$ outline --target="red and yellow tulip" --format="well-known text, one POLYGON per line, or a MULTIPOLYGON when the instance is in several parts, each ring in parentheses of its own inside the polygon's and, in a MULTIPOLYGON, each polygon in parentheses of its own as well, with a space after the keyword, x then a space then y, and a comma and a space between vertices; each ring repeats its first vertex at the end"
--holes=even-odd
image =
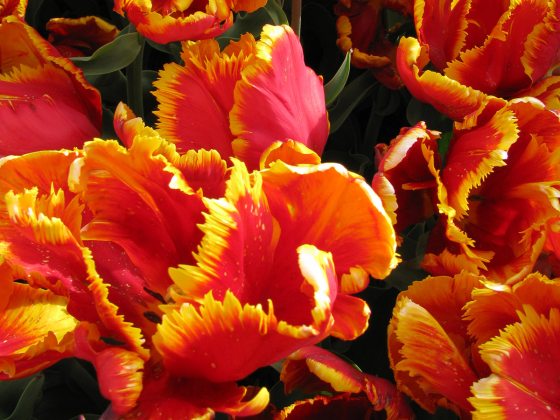
POLYGON ((48 34, 48 39, 64 57, 70 57, 89 56, 99 48, 104 45, 112 41, 118 35, 119 31, 115 26, 95 16, 90 16, 75 19, 73 18, 54 18, 48 21, 46 27, 48 34))
POLYGON ((3 252, 0 278, 7 293, 2 295, 3 321, 0 367, 4 378, 27 376, 65 357, 76 356, 90 361, 97 368, 101 392, 113 403, 109 411, 118 415, 172 416, 205 415, 218 411, 240 416, 259 413, 269 403, 266 389, 251 389, 234 384, 257 369, 275 362, 303 346, 313 345, 329 335, 353 340, 367 328, 370 310, 365 302, 351 295, 366 288, 370 277, 384 278, 396 264, 394 231, 379 199, 361 178, 336 164, 296 164, 300 159, 308 163, 313 152, 292 142, 274 144, 262 159, 262 170, 249 172, 243 163, 235 159, 229 169, 216 151, 192 150, 182 155, 123 107, 118 110, 115 125, 130 145, 126 148, 113 141, 94 140, 85 144, 82 151, 39 152, 1 161, 0 247, 3 252), (29 317, 46 320, 29 326, 29 317), (277 159, 283 155, 292 165, 277 159))
POLYGON ((397 55, 398 71, 403 81, 412 94, 422 101, 430 103, 438 110, 456 120, 460 120, 480 107, 490 103, 500 102, 500 98, 508 99, 525 96, 536 96, 550 106, 557 102, 558 76, 549 76, 549 71, 560 62, 557 52, 560 47, 559 25, 560 9, 557 2, 539 1, 494 2, 490 5, 480 1, 443 1, 423 0, 415 2, 414 17, 418 38, 402 38, 397 55), (438 72, 426 69, 429 61, 438 72))
POLYGON ((483 277, 465 273, 452 277, 431 277, 415 283, 398 297, 389 329, 389 354, 398 388, 410 396, 425 409, 432 412, 439 406, 451 409, 463 417, 484 418, 491 416, 558 416, 558 363, 555 355, 556 343, 560 337, 560 327, 557 310, 560 294, 558 279, 550 280, 539 274, 532 274, 513 286, 496 284, 483 277))
POLYGON ((157 112, 159 133, 175 143, 179 151, 200 148, 214 148, 225 158, 234 156, 241 160, 251 169, 258 168, 260 156, 275 141, 296 140, 321 155, 327 138, 329 127, 321 78, 305 65, 301 45, 290 27, 266 25, 258 42, 248 33, 221 51, 217 42, 212 40, 183 44, 182 57, 185 65, 167 64, 155 84, 156 88, 155 95, 159 103, 157 112))
POLYGON ((14 16, 7 16, 0 24, 0 104, 0 156, 20 154, 47 149, 71 148, 82 144, 100 133, 102 120, 101 101, 99 92, 86 81, 81 70, 66 58, 61 56, 59 52, 33 29, 14 16))
POLYGON ((252 12, 265 5, 267 0, 214 0, 194 2, 190 1, 166 0, 115 0, 114 10, 128 19, 143 36, 161 44, 177 41, 209 39, 217 36, 223 33, 232 25, 234 12, 252 12))

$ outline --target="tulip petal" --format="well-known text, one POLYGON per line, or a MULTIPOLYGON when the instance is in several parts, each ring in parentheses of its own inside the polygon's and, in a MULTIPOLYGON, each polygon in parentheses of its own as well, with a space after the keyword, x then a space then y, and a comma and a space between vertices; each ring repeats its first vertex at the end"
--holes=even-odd
POLYGON ((411 287, 398 298, 389 328, 389 355, 398 388, 409 395, 424 408, 432 413, 438 404, 458 412, 469 411, 470 407, 466 399, 469 395, 469 386, 477 377, 468 364, 469 343, 466 334, 466 322, 461 320, 462 308, 469 299, 473 287, 481 280, 476 276, 465 273, 454 278, 444 277, 436 277, 413 283, 411 287))
POLYGON ((436 180, 427 162, 438 158, 436 141, 439 137, 439 133, 427 129, 425 123, 421 122, 410 128, 403 128, 398 136, 393 140, 388 148, 383 154, 372 184, 375 192, 385 197, 385 207, 393 208, 395 204, 391 204, 392 200, 396 199, 396 217, 395 230, 400 233, 408 226, 423 221, 435 213, 436 180))
POLYGON ((515 115, 511 110, 504 108, 495 113, 489 121, 482 125, 478 125, 470 130, 456 132, 448 150, 446 165, 441 174, 442 181, 447 188, 449 204, 455 208, 457 219, 462 219, 469 209, 470 192, 480 186, 482 182, 496 167, 505 166, 509 148, 518 138, 518 130, 515 115))
POLYGON ((99 134, 101 126, 101 104, 99 92, 86 82, 82 72, 69 59, 64 58, 33 29, 14 17, 10 16, 4 19, 0 25, 0 37, 3 41, 0 47, 0 95, 3 99, 0 103, 0 155, 22 154, 38 150, 47 149, 72 148, 99 134), (26 130, 20 130, 24 126, 26 130))
POLYGON ((82 237, 87 240, 114 242, 123 248, 132 262, 142 274, 149 289, 164 296, 171 281, 167 274, 168 267, 194 260, 191 254, 202 235, 195 225, 202 220, 201 212, 204 207, 201 198, 188 187, 181 173, 162 156, 154 153, 160 144, 157 138, 145 137, 136 137, 132 146, 128 151, 113 141, 96 141, 87 143, 84 148, 85 157, 74 162, 69 181, 74 191, 82 193, 82 197, 93 214, 93 219, 83 230, 82 237))
POLYGON ((58 50, 63 55, 68 57, 77 56, 88 56, 102 46, 111 42, 118 35, 119 31, 117 27, 96 16, 88 16, 80 18, 53 18, 48 21, 46 25, 46 29, 49 34, 48 39, 58 50))
POLYGON ((439 111, 457 121, 485 106, 489 106, 493 109, 498 109, 506 102, 502 99, 488 95, 467 85, 462 84, 451 78, 429 70, 423 71, 429 60, 426 48, 421 46, 416 38, 402 38, 397 51, 397 66, 401 79, 413 96, 419 100, 430 104, 439 111))
POLYGON ((177 41, 212 38, 221 34, 231 26, 233 17, 227 2, 220 0, 211 5, 204 2, 194 2, 179 4, 175 1, 167 1, 149 2, 134 0, 117 0, 114 7, 114 11, 126 17, 137 29, 143 36, 161 44, 177 41))
POLYGON ((0 20, 5 17, 10 15, 14 15, 20 18, 20 19, 24 19, 25 14, 27 6, 28 0, 3 0, 0 6, 0 20))
POLYGON ((493 31, 483 45, 463 52, 458 59, 450 63, 445 70, 445 75, 463 84, 492 95, 503 97, 512 97, 518 91, 529 86, 532 80, 539 80, 555 62, 556 58, 555 52, 560 45, 560 38, 554 29, 557 18, 552 11, 548 11, 549 5, 546 1, 512 3, 509 10, 503 14, 493 31), (507 34, 517 33, 517 36, 507 34))
MULTIPOLYGON (((177 374, 219 382, 235 380, 243 378, 258 368, 276 362, 300 347, 317 343, 327 335, 332 324, 331 309, 330 288, 334 281, 334 273, 330 256, 310 246, 302 246, 299 251, 300 265, 305 280, 300 293, 313 302, 305 319, 309 324, 287 322, 275 313, 273 300, 268 300, 266 311, 261 304, 253 305, 247 304, 243 305, 231 291, 226 291, 222 301, 216 301, 211 292, 205 295, 204 299, 198 308, 192 304, 185 303, 177 310, 171 309, 166 313, 154 339, 155 348, 162 354, 165 366, 177 374), (224 347, 228 349, 227 356, 223 352, 224 347)), ((299 314, 302 310, 293 305, 292 310, 299 314)), ((287 302, 281 302, 285 307, 285 313, 290 309, 287 302)), ((298 294, 292 290, 290 298, 298 294)))
POLYGON ((530 305, 526 305, 519 314, 520 322, 508 326, 496 337, 481 346, 481 355, 495 374, 474 384, 473 389, 474 398, 469 399, 477 411, 473 414, 482 418, 491 414, 512 417, 529 416, 539 418, 551 418, 560 414, 560 407, 557 403, 560 399, 560 311, 556 308, 552 308, 548 316, 538 314, 530 305))
POLYGON ((79 322, 66 311, 67 299, 56 295, 47 290, 35 289, 27 285, 14 283, 6 305, 0 308, 0 379, 9 379, 29 376, 55 363, 60 359, 71 356, 73 352, 73 344, 72 333, 79 322))
POLYGON ((263 153, 260 160, 260 170, 264 169, 268 167, 277 160, 280 160, 288 164, 293 165, 305 164, 316 165, 321 163, 321 158, 313 151, 303 144, 292 140, 288 140, 285 142, 277 141, 270 145, 263 153))
POLYGON ((197 43, 184 43, 182 55, 185 64, 181 66, 174 63, 165 65, 154 85, 156 88, 155 95, 159 103, 158 109, 155 113, 158 117, 158 129, 165 138, 177 145, 179 151, 202 148, 215 149, 225 158, 232 156, 231 143, 234 137, 230 131, 229 113, 233 106, 234 98, 233 94, 235 85, 241 78, 242 71, 255 48, 255 40, 249 33, 221 52, 216 40, 201 41, 197 43), (204 115, 204 120, 198 117, 204 115))
POLYGON ((257 172, 252 180, 243 163, 234 160, 224 199, 208 200, 209 213, 206 217, 206 223, 200 227, 205 233, 196 256, 197 266, 182 265, 179 269, 170 269, 170 275, 185 297, 192 300, 202 299, 207 292, 211 290, 217 299, 222 299, 226 290, 230 290, 243 302, 266 304, 266 300, 270 297, 261 279, 272 272, 271 264, 273 260, 276 246, 275 232, 278 228, 272 216, 262 189, 262 178, 257 172))
MULTIPOLYGON (((234 382, 216 383, 209 382, 199 379, 180 378, 170 375, 160 364, 151 362, 145 367, 142 393, 139 398, 137 407, 126 414, 125 419, 131 419, 142 417, 159 420, 179 420, 187 418, 208 419, 213 418, 214 410, 234 416, 245 416, 256 415, 265 409, 269 401, 269 395, 266 388, 257 389, 250 387, 237 386, 234 382)), ((104 414, 111 418, 118 417, 112 408, 104 414)))
POLYGON ((265 25, 253 59, 242 71, 243 77, 236 85, 234 95, 234 105, 230 113, 230 125, 232 134, 236 137, 232 145, 235 156, 241 159, 252 169, 258 168, 261 153, 274 141, 285 141, 289 139, 299 141, 320 155, 323 150, 328 134, 329 125, 327 117, 322 79, 304 64, 302 48, 298 38, 289 27, 265 25))
POLYGON ((375 278, 381 279, 387 276, 397 262, 395 251, 396 247, 396 240, 391 221, 383 208, 381 201, 361 177, 349 172, 339 164, 323 164, 315 166, 291 166, 279 161, 263 172, 263 185, 272 213, 282 227, 280 242, 288 249, 294 249, 301 244, 307 243, 332 253, 337 273, 341 276, 350 272, 352 267, 360 267, 375 278), (299 226, 308 226, 304 230, 299 226))
POLYGON ((466 0, 438 2, 426 0, 421 0, 414 3, 414 18, 418 35, 418 39, 420 43, 429 45, 429 50, 430 60, 437 70, 443 70, 448 62, 456 58, 464 47, 468 33, 465 31, 468 25, 467 14, 470 7, 470 2, 466 0))
POLYGON ((275 418, 279 420, 296 420, 328 418, 335 418, 341 420, 349 420, 361 418, 366 419, 375 418, 375 412, 369 400, 364 396, 356 396, 344 394, 331 397, 319 395, 309 399, 297 401, 293 404, 282 409, 275 418))
POLYGON ((304 347, 291 354, 284 362, 281 373, 281 379, 284 384, 286 393, 290 393, 295 389, 306 392, 313 392, 317 390, 313 387, 306 386, 308 382, 307 375, 312 374, 318 378, 326 384, 330 385, 334 391, 343 392, 359 393, 362 389, 363 383, 363 374, 330 352, 319 347, 304 347))
POLYGON ((546 314, 549 308, 560 306, 560 284, 547 278, 539 273, 532 273, 518 283, 511 286, 492 283, 485 283, 485 287, 474 289, 471 302, 466 305, 465 319, 470 321, 468 328, 469 334, 476 338, 479 343, 483 343, 498 335, 499 331, 505 326, 519 321, 518 311, 522 311, 523 305, 529 305, 540 314, 546 314))

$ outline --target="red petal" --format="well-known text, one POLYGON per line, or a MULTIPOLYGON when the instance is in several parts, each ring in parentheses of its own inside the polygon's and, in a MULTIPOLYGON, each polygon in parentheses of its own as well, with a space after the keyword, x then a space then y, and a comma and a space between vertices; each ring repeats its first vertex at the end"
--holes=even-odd
POLYGON ((243 78, 236 84, 234 105, 230 114, 232 134, 236 137, 233 144, 234 155, 242 160, 252 169, 258 168, 261 153, 275 141, 297 140, 321 155, 328 135, 328 124, 322 80, 310 68, 305 66, 302 48, 298 38, 289 27, 265 25, 253 60, 242 70, 243 78))
POLYGON ((0 155, 21 154, 44 149, 72 148, 99 134, 101 126, 101 106, 100 95, 84 78, 82 72, 67 59, 60 56, 54 48, 41 38, 39 34, 15 17, 7 17, 0 25, 0 37, 3 41, 0 47, 0 65, 2 69, 0 76, 0 94, 4 99, 0 105, 0 155))
POLYGON ((560 379, 560 311, 556 308, 552 308, 548 316, 538 314, 530 305, 526 305, 519 314, 520 322, 508 326, 496 337, 481 346, 481 355, 496 375, 481 381, 473 386, 474 397, 470 400, 478 412, 500 412, 507 417, 534 416, 541 418, 554 417, 553 413, 560 414, 560 379))
POLYGON ((450 1, 438 2, 427 0, 421 0, 414 3, 414 18, 418 35, 418 39, 421 44, 429 45, 429 50, 430 60, 437 70, 443 70, 448 62, 456 58, 464 46, 467 35, 466 29, 468 25, 467 14, 471 5, 469 1, 463 0, 451 2, 450 1))
POLYGON ((178 310, 168 309, 154 339, 154 344, 163 357, 166 367, 176 374, 191 377, 204 378, 214 382, 220 382, 241 379, 260 367, 276 362, 300 347, 317 343, 327 335, 332 324, 330 288, 335 280, 331 262, 327 255, 309 246, 300 248, 300 266, 306 281, 296 289, 288 289, 286 295, 287 302, 269 298, 266 311, 261 305, 242 304, 231 291, 227 290, 222 302, 215 300, 211 292, 206 295, 198 308, 185 302, 178 310), (302 299, 297 295, 302 295, 312 302, 305 308, 298 307, 297 303, 302 299), (282 308, 283 317, 277 316, 274 309, 277 302, 282 308), (228 349, 227 355, 223 351, 224 347, 228 349))
POLYGON ((177 64, 167 64, 154 85, 156 88, 155 95, 159 103, 156 113, 158 117, 158 128, 164 137, 176 144, 180 151, 203 148, 216 150, 225 158, 232 156, 231 142, 234 137, 230 131, 229 114, 233 106, 235 85, 241 78, 241 72, 255 49, 255 39, 250 35, 246 35, 221 53, 218 43, 214 40, 202 41, 197 43, 183 44, 182 56, 185 63, 182 67, 177 64), (204 115, 204 120, 198 117, 204 115))
POLYGON ((201 212, 204 207, 201 200, 186 184, 180 172, 163 157, 154 153, 160 144, 157 138, 137 137, 129 151, 112 141, 96 141, 85 144, 85 158, 75 162, 69 182, 76 191, 81 191, 83 199, 94 216, 82 233, 83 239, 115 242, 125 250, 129 258, 142 274, 149 289, 164 295, 171 281, 167 274, 168 268, 183 262, 187 263, 193 261, 192 252, 202 236, 195 224, 203 220, 201 212))

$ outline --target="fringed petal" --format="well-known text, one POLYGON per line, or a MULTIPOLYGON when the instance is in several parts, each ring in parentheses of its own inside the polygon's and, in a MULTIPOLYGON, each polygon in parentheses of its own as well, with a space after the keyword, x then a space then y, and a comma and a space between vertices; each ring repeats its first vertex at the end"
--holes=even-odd
POLYGON ((21 19, 24 19, 27 6, 28 0, 3 0, 0 6, 0 19, 10 15, 14 15, 21 19))
MULTIPOLYGON (((217 299, 223 299, 226 290, 231 290, 240 301, 266 304, 266 300, 270 297, 268 287, 262 280, 274 274, 271 267, 276 249, 278 227, 272 216, 262 189, 262 180, 260 174, 255 173, 252 180, 244 164, 235 160, 224 198, 217 200, 207 200, 209 214, 205 216, 205 224, 201 226, 204 236, 195 257, 198 264, 194 266, 181 265, 179 269, 170 269, 170 275, 187 300, 201 300, 210 289, 217 299)), ((299 279, 295 279, 297 289, 299 279)), ((285 284, 288 289, 293 289, 285 284)))
POLYGON ((259 166, 261 170, 265 169, 273 164, 277 159, 291 165, 316 165, 321 163, 321 159, 319 155, 303 144, 292 140, 288 140, 285 142, 277 141, 272 144, 265 150, 261 156, 259 166))
POLYGON ((427 0, 423 0, 414 2, 414 20, 420 44, 429 45, 429 52, 430 60, 437 70, 443 70, 448 62, 456 58, 464 47, 468 33, 465 31, 469 23, 467 19, 467 14, 470 8, 472 2, 466 0, 438 2, 427 0))
POLYGON ((6 304, 0 307, 0 379, 11 379, 29 376, 55 363, 61 359, 73 355, 73 332, 79 321, 67 313, 66 307, 69 300, 61 296, 57 296, 48 290, 35 289, 25 284, 14 283, 8 296, 6 304))
POLYGON ((86 141, 100 133, 101 125, 101 102, 99 92, 86 81, 81 71, 69 60, 63 57, 33 29, 14 16, 7 16, 0 25, 0 37, 2 41, 0 48, 0 95, 2 99, 0 103, 0 155, 22 154, 38 150, 68 148, 81 145, 86 141))
POLYGON ((222 301, 217 301, 210 291, 198 307, 192 304, 185 303, 177 310, 171 309, 166 313, 154 339, 155 346, 162 355, 167 368, 177 374, 219 382, 241 379, 260 367, 276 362, 300 347, 317 343, 328 334, 333 323, 332 314, 331 287, 337 287, 330 256, 308 245, 300 248, 300 265, 305 281, 298 290, 292 290, 285 295, 289 302, 278 302, 288 316, 284 319, 279 317, 275 310, 276 301, 269 300, 264 310, 262 305, 242 304, 231 291, 227 290, 222 301), (304 310, 293 303, 300 301, 298 294, 306 296, 311 303, 304 310), (228 349, 227 355, 223 351, 224 347, 228 349))
POLYGON ((447 189, 449 204, 455 208, 457 220, 462 219, 469 210, 469 201, 477 198, 470 192, 478 188, 485 178, 497 167, 505 166, 508 155, 508 151, 512 144, 517 141, 519 132, 515 115, 511 110, 504 108, 495 113, 489 121, 484 124, 476 126, 469 130, 456 131, 449 147, 446 164, 441 174, 442 181, 447 189))
POLYGON ((382 156, 372 183, 373 189, 384 201, 385 208, 393 209, 395 230, 399 233, 409 226, 422 221, 433 215, 437 210, 435 206, 436 198, 436 180, 428 164, 429 160, 437 160, 437 141, 439 133, 427 129, 425 123, 421 122, 414 127, 402 129, 399 135, 391 143, 382 156))
POLYGON ((547 314, 549 308, 560 306, 560 284, 555 280, 551 280, 539 273, 532 273, 515 285, 511 286, 488 282, 484 283, 484 287, 475 289, 472 296, 472 301, 466 304, 465 319, 469 321, 468 331, 470 335, 476 338, 477 342, 481 344, 498 335, 499 331, 507 325, 512 324, 519 321, 518 311, 522 311, 523 305, 529 305, 540 314, 547 314))
POLYGON ((93 214, 93 218, 83 231, 82 236, 85 240, 114 242, 123 248, 132 262, 142 274, 149 289, 164 296, 171 281, 167 274, 168 268, 182 262, 187 263, 193 261, 192 253, 201 237, 201 233, 196 226, 202 219, 203 202, 200 196, 194 193, 186 183, 182 174, 161 155, 154 154, 160 144, 157 138, 138 136, 128 151, 113 141, 96 141, 87 143, 84 148, 85 157, 74 162, 69 181, 73 189, 79 193, 93 214))
POLYGON ((477 378, 469 364, 469 343, 466 334, 466 323, 461 320, 461 308, 469 300, 472 288, 480 281, 478 277, 467 274, 463 274, 454 278, 436 277, 417 282, 398 298, 389 328, 389 355, 398 388, 405 392, 428 411, 433 412, 438 404, 451 409, 458 413, 471 411, 466 399, 469 394, 469 387, 477 378), (449 303, 453 305, 449 315, 449 303))
POLYGON ((560 407, 557 403, 560 399, 560 311, 553 307, 547 315, 539 315, 530 305, 526 305, 519 313, 520 322, 508 326, 496 337, 481 346, 481 357, 488 363, 494 374, 474 384, 473 389, 474 397, 469 400, 475 408, 473 418, 487 418, 498 415, 510 418, 520 417, 551 418, 560 415, 560 407))
POLYGON ((155 95, 159 104, 158 109, 155 113, 158 117, 158 129, 165 138, 177 145, 179 151, 203 148, 216 149, 224 159, 233 155, 231 143, 234 137, 230 131, 229 114, 233 106, 235 85, 241 78, 241 73, 254 51, 256 43, 252 35, 247 34, 221 52, 217 41, 211 40, 183 44, 182 56, 185 63, 182 67, 174 63, 166 65, 159 75, 159 79, 153 84, 156 88, 155 95), (198 117, 204 115, 204 120, 198 117))
POLYGON ((65 57, 88 56, 102 46, 112 41, 120 32, 117 27, 96 16, 89 16, 80 18, 53 18, 48 21, 45 28, 48 32, 48 39, 58 50, 65 57))
POLYGON ((430 104, 439 111, 453 119, 459 121, 484 106, 490 106, 494 109, 498 109, 506 102, 502 99, 488 95, 467 85, 462 84, 453 79, 429 70, 423 71, 429 60, 427 47, 422 47, 415 38, 402 38, 397 51, 397 65, 400 76, 409 91, 419 100, 430 104))

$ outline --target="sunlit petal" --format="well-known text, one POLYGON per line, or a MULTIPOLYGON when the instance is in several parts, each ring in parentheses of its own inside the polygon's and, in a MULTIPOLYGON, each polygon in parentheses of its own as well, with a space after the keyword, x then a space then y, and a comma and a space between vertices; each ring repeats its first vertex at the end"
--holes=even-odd
POLYGON ((235 156, 246 162, 250 168, 257 168, 261 154, 274 141, 296 140, 304 144, 318 154, 322 153, 328 134, 329 125, 327 117, 322 79, 304 64, 302 48, 298 38, 289 27, 265 25, 254 56, 250 64, 243 71, 243 77, 235 87, 234 104, 230 114, 232 134, 236 137, 232 145, 235 156))

